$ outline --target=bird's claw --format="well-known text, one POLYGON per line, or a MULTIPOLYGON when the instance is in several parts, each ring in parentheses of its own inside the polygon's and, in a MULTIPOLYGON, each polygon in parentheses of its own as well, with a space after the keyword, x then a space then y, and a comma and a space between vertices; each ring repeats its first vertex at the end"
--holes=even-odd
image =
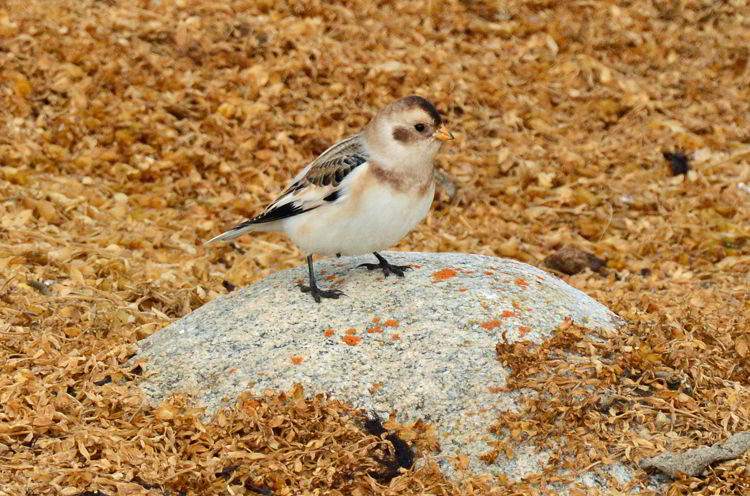
POLYGON ((317 303, 321 303, 321 298, 337 299, 341 296, 346 294, 339 290, 325 290, 321 289, 316 286, 301 285, 300 283, 299 287, 303 293, 310 293, 311 295, 317 303))
POLYGON ((404 272, 413 268, 407 265, 400 266, 391 264, 386 262, 387 263, 364 263, 359 265, 359 267, 364 267, 371 271, 377 269, 382 269, 385 277, 388 277, 391 273, 395 274, 400 277, 404 277, 404 272))

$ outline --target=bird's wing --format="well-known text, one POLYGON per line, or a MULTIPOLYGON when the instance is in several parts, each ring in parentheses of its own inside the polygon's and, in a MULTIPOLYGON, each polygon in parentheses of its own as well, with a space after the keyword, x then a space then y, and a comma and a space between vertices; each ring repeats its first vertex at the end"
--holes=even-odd
POLYGON ((366 163, 368 158, 360 135, 354 135, 337 143, 326 150, 299 173, 277 199, 273 202, 259 215, 245 221, 226 232, 208 241, 207 243, 232 239, 248 231, 253 230, 253 226, 268 223, 295 216, 341 199, 346 195, 346 179, 353 170, 366 163))

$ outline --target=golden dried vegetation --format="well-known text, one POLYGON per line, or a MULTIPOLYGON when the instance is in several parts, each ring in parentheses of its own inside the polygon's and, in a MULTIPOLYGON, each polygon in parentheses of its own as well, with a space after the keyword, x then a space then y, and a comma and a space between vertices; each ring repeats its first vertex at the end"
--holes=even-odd
MULTIPOLYGON (((750 67, 750 14, 745 2, 634 0, 630 2, 438 0, 381 2, 145 0, 7 0, 0 13, 0 494, 264 494, 524 494, 542 490, 560 466, 576 471, 611 460, 632 463, 661 452, 711 444, 750 427, 750 67), (443 188, 427 221, 397 247, 425 251, 459 251, 511 257, 537 265, 563 246, 589 251, 608 263, 604 269, 565 277, 631 321, 623 334, 600 336, 568 323, 548 345, 498 345, 498 355, 514 372, 509 385, 546 393, 526 401, 526 412, 500 418, 495 431, 514 440, 543 445, 550 436, 569 435, 569 451, 551 460, 548 472, 520 483, 489 486, 479 478, 453 486, 431 465, 380 484, 373 455, 389 445, 356 429, 348 406, 292 392, 244 399, 209 423, 181 396, 155 408, 142 404, 135 371, 124 366, 139 340, 225 292, 301 262, 301 254, 277 234, 247 236, 228 246, 206 249, 200 243, 269 203, 297 168, 336 140, 359 129, 383 105, 410 92, 426 96, 439 107, 458 138, 440 155, 443 188), (690 159, 688 172, 673 176, 663 152, 684 152, 690 159), (575 352, 579 361, 560 360, 562 352, 575 352)), ((721 463, 699 477, 684 477, 670 484, 669 495, 750 493, 749 454, 740 459, 721 463)), ((392 426, 424 452, 435 444, 431 425, 392 426)), ((511 444, 500 444, 484 458, 512 456, 511 444)))

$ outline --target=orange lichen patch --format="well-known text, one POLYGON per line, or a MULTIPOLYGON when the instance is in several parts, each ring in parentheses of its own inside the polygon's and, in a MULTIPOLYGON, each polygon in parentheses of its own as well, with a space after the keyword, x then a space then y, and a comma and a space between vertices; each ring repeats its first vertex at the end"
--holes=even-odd
POLYGON ((341 278, 334 281, 338 284, 343 284, 346 280, 347 279, 341 278))
POLYGON ((355 336, 348 335, 342 337, 341 340, 348 345, 352 346, 356 346, 360 343, 362 338, 355 336))
POLYGON ((374 317, 371 322, 373 323, 377 323, 381 320, 380 317, 374 317))
POLYGON ((399 327, 400 324, 399 321, 395 320, 386 320, 384 323, 383 321, 383 325, 395 328, 399 327))
POLYGON ((324 332, 324 336, 329 337, 333 336, 334 335, 336 331, 332 329, 326 329, 324 332))
POLYGON ((515 316, 517 315, 513 312, 509 310, 505 310, 501 313, 501 317, 502 317, 506 318, 515 316))
POLYGON ((375 326, 367 329, 368 334, 369 333, 383 333, 383 329, 378 325, 375 326))
POLYGON ((493 320, 489 321, 480 323, 480 326, 485 329, 490 330, 494 329, 498 327, 502 324, 502 321, 498 320, 493 320))
POLYGON ((329 274, 331 275, 324 276, 324 279, 329 281, 335 279, 336 277, 336 275, 334 274, 329 274))
POLYGON ((519 286, 524 287, 528 286, 528 283, 523 279, 520 278, 515 280, 515 284, 519 286))
POLYGON ((420 269, 422 266, 418 264, 408 264, 408 266, 413 268, 416 269, 420 269))
POLYGON ((484 271, 484 274, 487 275, 494 275, 494 272, 490 271, 484 271))
POLYGON ((372 385, 368 390, 369 393, 372 394, 376 393, 383 385, 383 383, 381 382, 376 382, 378 383, 373 383, 372 385))
POLYGON ((461 292, 465 292, 469 290, 466 288, 461 288, 457 291, 461 292))
POLYGON ((519 303, 515 301, 511 303, 514 309, 519 310, 521 309, 520 303, 519 303))
POLYGON ((294 365, 298 365, 302 363, 304 359, 303 357, 299 356, 294 356, 289 358, 294 365))
POLYGON ((396 333, 394 333, 390 335, 390 339, 393 341, 399 341, 401 338, 400 334, 396 333))
POLYGON ((353 328, 351 328, 346 331, 346 333, 349 335, 355 335, 357 331, 353 328))
POLYGON ((502 392, 507 391, 507 388, 501 387, 489 387, 488 390, 491 393, 498 393, 502 392))
POLYGON ((447 268, 437 271, 432 274, 432 277, 437 280, 444 280, 455 277, 457 275, 457 271, 451 268, 447 268))
POLYGON ((530 327, 526 326, 520 326, 519 329, 519 335, 520 337, 524 337, 526 334, 532 330, 530 327))

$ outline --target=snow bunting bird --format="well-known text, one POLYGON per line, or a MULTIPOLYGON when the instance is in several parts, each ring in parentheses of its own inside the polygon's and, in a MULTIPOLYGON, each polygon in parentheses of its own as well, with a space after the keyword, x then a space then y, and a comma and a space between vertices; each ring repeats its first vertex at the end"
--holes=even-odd
POLYGON ((443 141, 454 139, 452 135, 443 125, 440 114, 430 102, 420 96, 409 96, 391 103, 380 111, 360 133, 340 141, 326 150, 302 170, 276 200, 259 215, 206 242, 231 240, 247 232, 260 231, 279 231, 284 233, 306 254, 309 273, 309 286, 300 285, 303 292, 309 292, 318 304, 324 298, 337 298, 344 293, 337 290, 325 290, 317 287, 313 267, 313 255, 356 255, 373 252, 378 264, 361 264, 369 270, 381 269, 386 276, 392 273, 402 277, 409 266, 392 265, 377 252, 398 242, 426 216, 434 196, 433 161, 443 141))

